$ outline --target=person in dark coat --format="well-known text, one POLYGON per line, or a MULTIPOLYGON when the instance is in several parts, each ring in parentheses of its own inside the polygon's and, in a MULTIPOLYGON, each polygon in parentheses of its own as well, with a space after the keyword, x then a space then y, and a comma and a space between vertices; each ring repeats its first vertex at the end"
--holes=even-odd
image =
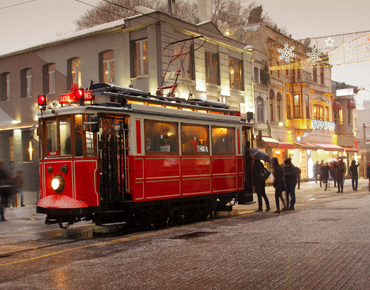
POLYGON ((266 186, 265 182, 266 181, 259 178, 259 173, 264 169, 264 165, 262 163, 259 159, 255 159, 254 161, 253 170, 253 182, 258 199, 258 210, 256 211, 262 211, 262 198, 264 199, 266 206, 266 211, 269 211, 270 209, 269 201, 265 191, 265 186, 266 186))
POLYGON ((352 187, 354 191, 357 191, 358 183, 358 165, 355 160, 352 160, 351 165, 349 169, 351 178, 352 180, 352 187))
POLYGON ((330 168, 329 170, 330 174, 333 179, 334 183, 334 187, 336 187, 337 181, 336 176, 334 163, 332 163, 330 164, 330 168))
POLYGON ((8 202, 8 192, 6 188, 5 187, 7 184, 9 178, 5 171, 4 166, 4 161, 2 160, 0 160, 0 194, 1 200, 0 213, 1 221, 7 221, 5 218, 5 207, 7 206, 8 202))
POLYGON ((320 178, 322 178, 323 185, 324 183, 325 185, 325 191, 327 191, 328 180, 329 178, 329 172, 330 168, 327 162, 326 164, 320 167, 320 178))
POLYGON ((287 158, 284 162, 285 163, 284 172, 284 178, 286 186, 286 203, 288 207, 289 205, 289 195, 290 197, 290 205, 289 210, 294 210, 295 202, 295 193, 296 179, 296 175, 297 175, 295 166, 291 163, 291 158, 287 158))
POLYGON ((319 170, 319 165, 317 160, 315 165, 314 163, 313 169, 313 173, 315 181, 316 184, 317 182, 317 177, 319 170))
POLYGON ((275 156, 273 159, 272 157, 272 173, 274 177, 274 180, 273 185, 275 189, 275 197, 276 209, 273 213, 280 213, 280 199, 282 200, 284 207, 282 208, 286 209, 285 203, 283 198, 282 195, 283 190, 285 189, 284 176, 283 170, 281 166, 279 165, 278 160, 275 156))
POLYGON ((337 193, 343 193, 344 175, 345 177, 346 170, 345 166, 342 160, 339 161, 339 162, 335 164, 336 172, 336 176, 338 185, 338 189, 337 193))
POLYGON ((300 189, 301 172, 301 169, 298 167, 296 167, 297 177, 297 189, 300 189))
POLYGON ((321 162, 319 165, 318 172, 320 176, 319 179, 320 183, 320 187, 322 187, 322 183, 323 179, 320 173, 321 173, 321 167, 326 165, 324 163, 324 162, 322 159, 321 162))

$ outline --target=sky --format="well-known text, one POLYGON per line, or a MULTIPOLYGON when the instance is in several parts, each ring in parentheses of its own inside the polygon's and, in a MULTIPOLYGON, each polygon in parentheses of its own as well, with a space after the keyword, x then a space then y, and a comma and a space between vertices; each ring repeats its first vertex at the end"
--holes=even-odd
MULTIPOLYGON (((358 34, 353 33, 366 31, 370 32, 370 0, 354 0, 350 1, 338 0, 313 0, 309 1, 295 0, 256 0, 258 4, 263 6, 263 11, 269 15, 273 21, 277 23, 279 27, 285 28, 294 39, 304 39, 308 37, 314 40, 318 38, 326 39, 330 37, 334 39, 342 38, 347 40, 355 38, 358 34)), ((0 44, 0 55, 33 46, 41 43, 75 31, 76 27, 73 22, 92 7, 80 2, 84 2, 93 5, 97 4, 99 0, 41 0, 0 0, 0 33, 2 40, 0 44)), ((332 69, 332 79, 338 81, 364 88, 356 97, 357 108, 362 109, 363 100, 370 100, 370 41, 363 37, 362 40, 369 42, 369 50, 363 45, 361 63, 334 65, 332 69)))

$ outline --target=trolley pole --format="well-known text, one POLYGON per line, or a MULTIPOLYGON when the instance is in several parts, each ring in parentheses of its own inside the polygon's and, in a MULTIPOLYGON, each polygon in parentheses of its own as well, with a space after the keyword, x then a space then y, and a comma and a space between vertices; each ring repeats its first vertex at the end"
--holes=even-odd
POLYGON ((363 164, 364 172, 364 176, 365 180, 367 178, 366 173, 366 127, 364 122, 363 124, 363 147, 364 151, 363 156, 363 164))

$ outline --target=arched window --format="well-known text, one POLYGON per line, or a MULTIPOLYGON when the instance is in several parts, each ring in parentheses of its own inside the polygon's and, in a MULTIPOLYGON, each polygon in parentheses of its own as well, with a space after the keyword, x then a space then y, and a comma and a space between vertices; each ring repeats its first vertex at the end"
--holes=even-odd
POLYGON ((270 109, 270 122, 273 122, 274 120, 274 100, 275 102, 274 97, 274 92, 272 89, 269 91, 269 95, 270 109))
POLYGON ((276 99, 277 107, 276 105, 277 109, 277 120, 275 121, 280 122, 282 121, 281 114, 281 95, 278 91, 276 99))
POLYGON ((258 97, 257 100, 257 122, 262 123, 264 123, 264 103, 262 98, 260 97, 258 97))
POLYGON ((291 119, 291 106, 290 95, 288 94, 286 94, 286 105, 287 119, 291 119))

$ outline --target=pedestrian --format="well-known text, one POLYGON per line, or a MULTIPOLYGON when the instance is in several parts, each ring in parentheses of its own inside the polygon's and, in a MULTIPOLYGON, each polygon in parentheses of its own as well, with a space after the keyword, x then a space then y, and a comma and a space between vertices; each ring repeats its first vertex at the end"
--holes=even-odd
POLYGON ((286 186, 286 204, 289 210, 294 210, 295 202, 295 195, 296 177, 297 175, 295 166, 291 163, 291 158, 286 158, 284 162, 285 163, 284 172, 284 178, 286 186), (290 197, 290 207, 289 204, 289 195, 290 197))
POLYGON ((352 187, 354 191, 357 191, 358 183, 358 169, 359 165, 358 164, 357 165, 355 160, 352 160, 351 165, 349 169, 350 173, 349 171, 352 181, 352 187))
POLYGON ((325 166, 324 162, 322 159, 321 162, 319 165, 318 171, 320 176, 319 179, 320 183, 320 187, 322 187, 322 180, 323 182, 322 178, 321 173, 320 175, 321 169, 322 168, 320 167, 325 166))
MULTIPOLYGON (((15 198, 19 192, 21 199, 21 206, 24 207, 24 197, 22 187, 23 189, 23 179, 22 170, 19 170, 17 173, 17 174, 14 179, 13 188, 13 192, 15 198)), ((14 205, 13 206, 14 208, 14 205)))
POLYGON ((286 210, 286 206, 283 198, 282 193, 285 190, 284 175, 282 167, 279 165, 277 157, 273 157, 272 160, 272 171, 274 178, 273 187, 274 185, 275 191, 275 197, 276 209, 273 213, 280 213, 280 198, 282 201, 284 206, 282 210, 286 210))
POLYGON ((325 185, 325 191, 327 191, 327 187, 329 176, 329 172, 330 168, 327 162, 325 165, 324 163, 324 165, 320 167, 320 178, 322 178, 323 185, 324 183, 325 185))
POLYGON ((369 180, 369 185, 368 188, 370 193, 370 162, 367 166, 366 175, 369 180))
POLYGON ((329 169, 330 175, 333 179, 334 183, 334 187, 336 187, 337 181, 336 176, 334 163, 331 163, 330 166, 330 171, 329 169))
POLYGON ((319 165, 317 160, 315 165, 314 163, 313 170, 313 171, 315 182, 316 184, 317 182, 317 177, 319 169, 319 165))
POLYGON ((345 177, 346 170, 345 166, 342 160, 339 160, 339 162, 335 164, 336 171, 336 175, 338 187, 338 189, 337 193, 343 193, 344 175, 345 177))
POLYGON ((296 167, 296 171, 297 177, 296 175, 297 179, 297 189, 300 189, 301 172, 301 169, 298 167, 296 167))
POLYGON ((1 221, 6 221, 5 216, 5 207, 7 206, 8 202, 8 189, 6 188, 8 181, 8 176, 5 171, 4 166, 4 161, 2 160, 0 160, 0 194, 1 202, 0 211, 0 215, 1 221))
POLYGON ((261 161, 259 159, 255 159, 254 161, 253 170, 253 183, 257 194, 258 202, 258 210, 256 211, 262 211, 262 198, 264 199, 266 206, 266 211, 269 211, 270 209, 269 201, 265 191, 265 179, 261 179, 259 176, 260 174, 265 168, 261 161))

